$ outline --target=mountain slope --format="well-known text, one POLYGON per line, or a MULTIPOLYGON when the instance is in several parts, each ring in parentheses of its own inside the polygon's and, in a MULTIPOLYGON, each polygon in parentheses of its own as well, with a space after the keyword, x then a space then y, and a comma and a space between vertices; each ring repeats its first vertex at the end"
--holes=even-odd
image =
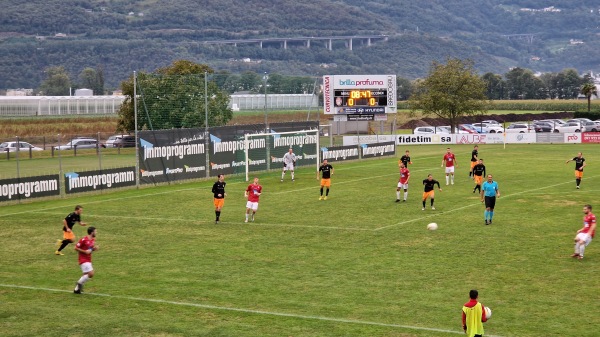
POLYGON ((419 2, 405 0, 343 1, 315 0, 309 4, 286 0, 243 1, 233 0, 210 1, 174 0, 167 2, 155 0, 35 0, 24 3, 14 0, 4 0, 0 20, 0 88, 37 87, 43 77, 43 68, 55 65, 64 65, 74 77, 85 67, 103 66, 108 87, 115 87, 134 70, 150 71, 182 58, 208 64, 216 68, 238 72, 249 70, 299 74, 392 72, 407 78, 424 76, 433 60, 443 61, 447 57, 473 58, 480 72, 506 73, 509 67, 520 66, 539 71, 558 71, 564 68, 576 68, 580 71, 600 70, 600 61, 596 56, 600 50, 600 13, 596 1, 561 2, 530 0, 495 1, 491 0, 424 0, 419 2), (350 36, 359 34, 385 34, 390 36, 387 42, 379 42, 370 47, 358 46, 351 52, 338 43, 331 52, 321 45, 312 45, 311 49, 295 46, 285 50, 274 46, 262 49, 255 45, 229 45, 207 46, 202 41, 267 37, 330 36, 350 36), (245 57, 264 61, 250 64, 229 61, 245 57), (331 65, 325 71, 321 64, 331 65), (67 36, 54 37, 58 32, 67 36))

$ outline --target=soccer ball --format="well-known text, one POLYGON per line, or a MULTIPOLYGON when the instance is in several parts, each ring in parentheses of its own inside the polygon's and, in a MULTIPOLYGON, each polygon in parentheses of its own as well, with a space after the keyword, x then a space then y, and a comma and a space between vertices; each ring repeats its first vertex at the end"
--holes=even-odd
POLYGON ((427 229, 433 231, 438 229, 438 225, 435 223, 430 223, 427 225, 427 229))
POLYGON ((490 319, 492 315, 492 310, 488 307, 486 305, 485 309, 486 315, 486 319, 490 319))

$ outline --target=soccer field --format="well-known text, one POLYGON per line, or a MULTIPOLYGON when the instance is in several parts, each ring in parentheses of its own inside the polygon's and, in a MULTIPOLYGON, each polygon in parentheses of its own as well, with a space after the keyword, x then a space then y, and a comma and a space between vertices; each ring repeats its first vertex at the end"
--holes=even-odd
MULTIPOLYGON (((492 226, 484 226, 483 207, 468 175, 471 146, 452 146, 458 162, 455 185, 446 187, 441 163, 446 146, 410 146, 413 162, 407 203, 396 203, 397 158, 333 164, 335 169, 329 200, 319 201, 319 186, 314 168, 300 168, 294 181, 280 182, 280 171, 258 174, 263 191, 255 223, 244 224, 246 182, 240 177, 226 177, 228 194, 219 225, 215 225, 210 181, 49 200, 0 207, 0 336, 455 336, 462 335, 460 317, 470 289, 478 289, 481 303, 493 309, 493 317, 485 324, 486 336, 598 336, 600 304, 597 281, 600 274, 600 242, 591 242, 582 261, 571 258, 575 233, 582 225, 582 207, 589 202, 600 215, 600 147, 596 145, 507 145, 505 150, 501 145, 480 145, 478 152, 501 189, 492 226), (65 249, 65 256, 54 256, 56 238, 61 238, 62 219, 78 204, 84 206, 83 220, 98 228, 98 251, 92 255, 96 276, 86 284, 84 295, 73 295, 73 287, 81 274, 72 244, 65 249), (422 181, 430 173, 442 183, 443 192, 436 192, 435 210, 421 210, 422 181), (580 190, 575 190, 574 163, 564 164, 581 150, 588 163, 580 190), (440 225, 437 231, 425 230, 430 221, 440 225)), ((78 239, 85 235, 85 227, 73 227, 78 239)), ((398 147, 398 157, 408 148, 398 147)))

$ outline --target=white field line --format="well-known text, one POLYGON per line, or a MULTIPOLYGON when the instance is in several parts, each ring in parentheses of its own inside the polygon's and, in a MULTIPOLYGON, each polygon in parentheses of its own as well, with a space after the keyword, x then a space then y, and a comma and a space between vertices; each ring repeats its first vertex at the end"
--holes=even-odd
MULTIPOLYGON (((111 298, 130 301, 147 302, 180 306, 192 307, 211 310, 218 310, 247 313, 252 314, 294 318, 308 320, 316 320, 333 322, 375 326, 396 328, 412 330, 428 331, 452 334, 459 334, 464 335, 463 331, 450 330, 415 326, 367 321, 321 316, 306 315, 289 313, 275 312, 231 307, 227 307, 205 304, 154 299, 137 297, 114 295, 98 293, 86 293, 82 296, 94 296, 111 298)), ((72 291, 39 287, 23 286, 7 284, 0 284, 0 287, 16 289, 21 289, 63 293, 71 293, 72 291)), ((489 337, 502 337, 500 336, 485 335, 489 337)))
MULTIPOLYGON (((413 219, 399 222, 391 225, 380 227, 373 230, 374 231, 378 231, 389 228, 413 222, 422 220, 427 219, 432 217, 455 212, 467 208, 475 206, 481 205, 481 201, 477 203, 471 204, 449 210, 447 211, 435 212, 423 217, 413 219)), ((534 189, 530 189, 518 192, 513 193, 508 195, 502 195, 498 198, 501 200, 512 197, 532 192, 546 189, 551 188, 562 185, 574 183, 571 181, 555 184, 546 186, 534 189)), ((589 178, 594 178, 593 176, 589 178)))

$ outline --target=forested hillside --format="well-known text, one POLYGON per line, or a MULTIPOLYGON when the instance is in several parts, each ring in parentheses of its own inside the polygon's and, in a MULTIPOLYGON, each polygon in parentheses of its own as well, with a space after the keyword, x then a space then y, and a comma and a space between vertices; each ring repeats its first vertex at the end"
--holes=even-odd
POLYGON ((4 0, 0 18, 0 88, 38 87, 44 77, 44 69, 50 66, 64 66, 74 78, 86 67, 103 67, 107 88, 114 88, 134 70, 152 71, 177 59, 185 59, 208 64, 216 69, 234 72, 252 71, 301 75, 320 75, 326 73, 373 73, 392 72, 407 79, 425 76, 432 60, 443 60, 447 57, 472 58, 480 72, 506 73, 510 67, 518 66, 538 71, 559 71, 565 68, 575 68, 581 72, 600 71, 600 6, 597 1, 585 0, 574 2, 534 0, 434 0, 424 1, 390 0, 359 1, 355 0, 318 0, 307 3, 285 0, 211 1, 173 0, 169 1, 147 0, 38 0, 28 1, 4 0), (350 36, 359 34, 384 34, 391 37, 385 42, 378 42, 369 47, 357 45, 351 52, 340 41, 331 51, 318 43, 309 48, 295 46, 285 49, 273 45, 262 49, 256 44, 222 45, 205 45, 203 41, 271 37, 326 36, 350 36), (238 62, 242 58, 249 58, 260 62, 238 62))

